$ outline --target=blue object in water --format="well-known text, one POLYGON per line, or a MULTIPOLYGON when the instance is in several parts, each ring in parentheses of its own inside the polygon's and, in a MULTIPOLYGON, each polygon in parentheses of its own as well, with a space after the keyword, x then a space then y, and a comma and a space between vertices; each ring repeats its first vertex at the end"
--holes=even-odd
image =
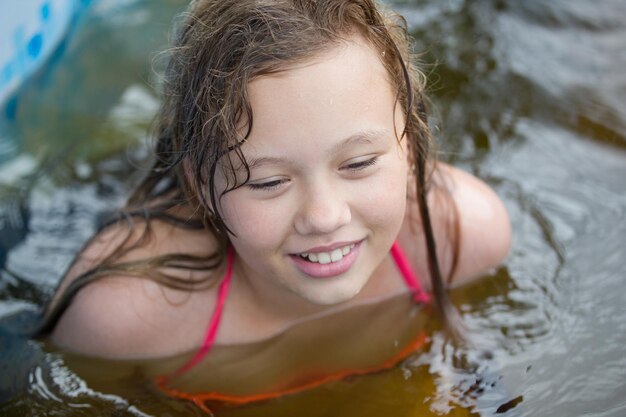
MULTIPOLYGON (((19 86, 38 69, 42 67, 66 35, 75 16, 83 9, 88 6, 91 0, 20 0, 22 1, 0 2, 0 107, 4 107, 19 86)), ((14 111, 5 111, 3 116, 10 119, 16 115, 14 111)))

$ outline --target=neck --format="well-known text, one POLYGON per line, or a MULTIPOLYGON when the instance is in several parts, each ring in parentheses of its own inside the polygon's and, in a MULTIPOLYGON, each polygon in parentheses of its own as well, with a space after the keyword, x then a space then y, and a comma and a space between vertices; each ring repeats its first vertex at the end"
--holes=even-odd
POLYGON ((269 284, 261 280, 250 278, 254 272, 249 270, 241 260, 235 261, 236 285, 236 290, 241 303, 246 303, 246 309, 251 311, 253 317, 260 321, 269 322, 289 322, 298 320, 304 317, 321 313, 334 307, 333 305, 320 305, 303 298, 292 292, 287 288, 281 286, 269 284))
POLYGON ((268 284, 261 280, 249 278, 255 271, 250 271, 240 259, 235 262, 234 271, 236 277, 233 281, 233 292, 237 294, 237 303, 248 312, 249 316, 259 323, 272 323, 276 325, 298 321, 311 317, 328 314, 368 302, 377 302, 381 300, 407 291, 405 285, 399 276, 390 257, 386 257, 359 293, 349 300, 334 304, 327 305, 314 303, 292 292, 286 287, 268 284))

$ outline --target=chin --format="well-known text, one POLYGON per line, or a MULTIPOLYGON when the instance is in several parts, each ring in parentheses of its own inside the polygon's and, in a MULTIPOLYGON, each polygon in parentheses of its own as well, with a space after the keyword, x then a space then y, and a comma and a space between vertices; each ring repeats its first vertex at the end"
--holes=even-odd
POLYGON ((365 284, 364 282, 362 285, 354 286, 347 288, 343 288, 325 289, 326 291, 318 289, 313 290, 311 289, 305 292, 298 292, 299 296, 315 304, 323 306, 331 306, 343 303, 349 301, 359 294, 365 284))

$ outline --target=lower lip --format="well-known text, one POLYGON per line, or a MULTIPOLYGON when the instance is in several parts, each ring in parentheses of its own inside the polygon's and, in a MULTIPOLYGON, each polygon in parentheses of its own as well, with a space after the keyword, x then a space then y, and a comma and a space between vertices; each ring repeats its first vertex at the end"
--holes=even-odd
POLYGON ((310 262, 297 255, 290 255, 297 269, 309 276, 315 278, 329 278, 338 276, 348 271, 356 261, 360 247, 360 243, 357 243, 346 256, 345 254, 342 259, 336 262, 331 262, 327 264, 322 264, 314 262, 310 262))

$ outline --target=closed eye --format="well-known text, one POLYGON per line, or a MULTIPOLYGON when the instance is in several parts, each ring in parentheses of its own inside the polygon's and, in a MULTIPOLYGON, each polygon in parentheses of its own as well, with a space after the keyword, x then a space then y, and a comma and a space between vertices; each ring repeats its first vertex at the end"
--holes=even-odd
POLYGON ((347 164, 344 168, 349 170, 352 171, 359 171, 376 164, 378 160, 378 156, 376 156, 364 160, 353 162, 349 164, 347 164))
POLYGON ((255 190, 271 191, 277 188, 284 183, 286 183, 288 180, 284 178, 279 178, 268 181, 259 183, 250 183, 246 184, 250 189, 255 190))

